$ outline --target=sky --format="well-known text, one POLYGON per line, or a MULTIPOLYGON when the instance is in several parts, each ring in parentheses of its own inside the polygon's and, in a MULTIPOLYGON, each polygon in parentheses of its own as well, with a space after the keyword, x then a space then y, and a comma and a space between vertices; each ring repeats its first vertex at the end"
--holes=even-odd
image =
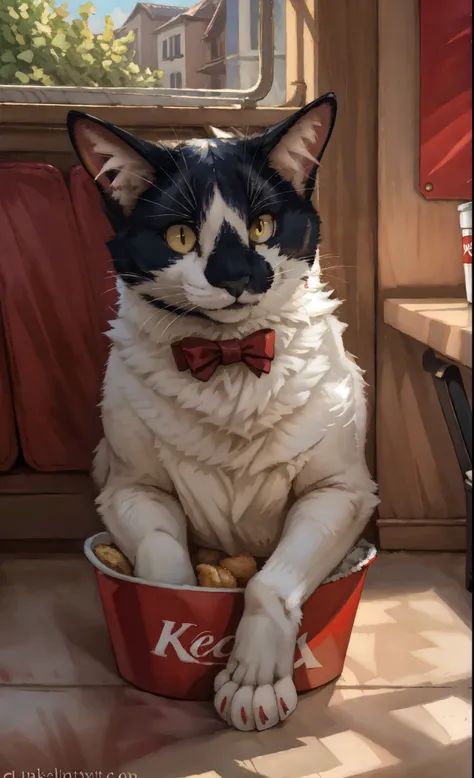
MULTIPOLYGON (((135 6, 138 0, 93 0, 96 11, 95 16, 90 16, 89 21, 91 30, 95 33, 100 33, 103 29, 103 19, 105 15, 111 15, 114 21, 114 28, 119 27, 129 15, 135 6)), ((79 8, 86 0, 66 0, 70 15, 69 20, 77 16, 79 8)), ((190 6, 194 4, 193 0, 189 2, 185 0, 163 0, 163 4, 170 5, 177 5, 190 6)), ((58 4, 61 4, 61 0, 57 0, 58 4)))

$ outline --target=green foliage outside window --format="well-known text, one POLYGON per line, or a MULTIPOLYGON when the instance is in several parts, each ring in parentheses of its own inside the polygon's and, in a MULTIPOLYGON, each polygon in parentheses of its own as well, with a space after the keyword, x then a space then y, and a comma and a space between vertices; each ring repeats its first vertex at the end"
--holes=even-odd
POLYGON ((42 86, 117 87, 160 87, 162 73, 141 68, 132 60, 134 35, 132 31, 117 38, 113 30, 113 19, 109 16, 105 16, 105 28, 101 34, 94 35, 89 28, 89 17, 96 13, 92 2, 85 2, 79 9, 79 18, 67 21, 69 14, 66 2, 59 6, 52 0, 26 0, 20 3, 16 0, 0 0, 0 84, 42 86))

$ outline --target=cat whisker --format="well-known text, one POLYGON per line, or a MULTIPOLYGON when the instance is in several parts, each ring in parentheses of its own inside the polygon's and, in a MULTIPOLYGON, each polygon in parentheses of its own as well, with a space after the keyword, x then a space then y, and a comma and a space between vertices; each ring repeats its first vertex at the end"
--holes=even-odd
POLYGON ((268 197, 261 201, 258 201, 254 206, 254 210, 257 210, 261 212, 266 208, 275 205, 285 204, 286 200, 284 196, 279 196, 273 195, 268 197))
MULTIPOLYGON (((182 146, 179 141, 178 136, 174 127, 172 128, 178 145, 178 149, 182 158, 189 177, 190 176, 190 172, 182 146)), ((188 187, 190 193, 193 199, 195 205, 197 208, 197 202, 195 194, 191 186, 189 179, 183 176, 184 180, 188 187)))
POLYGON ((322 281, 322 283, 326 284, 329 282, 324 281, 324 278, 327 277, 332 280, 333 284, 335 282, 345 284, 345 285, 349 284, 349 279, 346 279, 340 276, 335 275, 330 273, 321 273, 322 281))
MULTIPOLYGON (((183 217, 186 221, 186 219, 190 219, 192 216, 192 212, 185 209, 185 211, 178 212, 178 215, 183 217)), ((157 205, 157 203, 146 198, 140 197, 139 196, 138 200, 149 203, 155 206, 157 205)), ((167 196, 174 200, 179 204, 182 205, 177 199, 169 195, 165 195, 167 196)))
POLYGON ((245 131, 244 150, 243 157, 243 161, 245 164, 246 157, 247 145, 248 137, 249 137, 248 133, 249 129, 249 125, 248 124, 245 131))
MULTIPOLYGON (((171 310, 166 316, 164 316, 154 325, 153 332, 158 324, 168 320, 171 317, 176 315, 176 314, 175 310, 171 310)), ((170 306, 168 306, 164 309, 169 310, 170 306)))
MULTIPOLYGON (((257 202, 253 204, 256 209, 262 207, 262 203, 265 204, 266 200, 276 197, 280 198, 284 195, 294 193, 303 192, 307 191, 307 187, 297 188, 293 187, 288 189, 282 190, 278 190, 272 194, 262 200, 258 200, 258 195, 257 196, 257 202)), ((265 186, 277 172, 276 170, 269 178, 264 181, 258 193, 259 194, 265 186)))
MULTIPOLYGON (((311 259, 312 258, 312 254, 310 254, 306 257, 292 257, 290 258, 296 260, 299 262, 303 262, 303 260, 311 259)), ((285 269, 285 272, 292 270, 294 270, 297 268, 292 268, 290 267, 285 269)), ((309 269, 305 268, 305 272, 307 273, 309 269)), ((281 263, 280 263, 276 266, 279 267, 281 263)))
MULTIPOLYGON (((166 197, 176 202, 180 205, 182 205, 179 200, 168 193, 164 190, 157 186, 154 182, 150 181, 142 176, 138 174, 131 171, 128 171, 129 174, 134 176, 142 180, 146 183, 148 183, 151 187, 155 189, 166 197)), ((183 194, 179 188, 176 183, 176 185, 179 191, 183 194)), ((144 200, 144 198, 140 197, 137 199, 144 200)), ((193 208, 192 204, 188 201, 192 209, 193 208)), ((162 167, 161 170, 166 173, 162 167)), ((170 180, 174 180, 169 176, 170 180)), ((153 202, 152 200, 147 202, 153 202)))
MULTIPOLYGON (((297 257, 285 257, 281 260, 274 266, 272 267, 273 271, 277 270, 283 263, 289 260, 293 259, 304 260, 309 259, 313 256, 311 255, 306 256, 308 257, 295 258, 297 257)), ((297 269, 295 268, 289 268, 285 270, 280 272, 285 272, 296 271, 297 269)), ((298 272, 303 272, 299 269, 298 268, 298 272)))
POLYGON ((151 291, 159 293, 166 293, 170 292, 174 294, 178 294, 179 293, 183 294, 185 291, 182 287, 176 286, 175 287, 169 286, 153 286, 155 287, 151 287, 151 291), (175 292, 173 292, 173 288, 174 289, 178 290, 175 292))
POLYGON ((334 265, 332 266, 324 266, 321 268, 321 272, 326 272, 327 270, 348 269, 357 269, 357 265, 334 265))
MULTIPOLYGON (((170 150, 166 145, 163 145, 162 148, 167 151, 172 160, 175 164, 178 171, 186 184, 194 202, 194 207, 197 207, 197 203, 195 195, 188 180, 179 166, 177 161, 170 150)), ((178 149, 180 152, 189 174, 189 170, 182 149, 178 147, 178 149)), ((181 189, 176 185, 183 197, 187 199, 181 189)), ((174 131, 175 135, 179 145, 179 143, 175 129, 174 131)), ((190 202, 190 204, 193 209, 193 206, 190 202)))
POLYGON ((159 335, 160 339, 164 336, 165 332, 174 324, 172 323, 176 323, 178 319, 188 314, 194 310, 198 308, 198 307, 199 306, 195 305, 191 307, 191 308, 184 311, 176 316, 176 319, 172 320, 164 329, 159 335))
MULTIPOLYGON (((176 315, 175 311, 172 305, 169 305, 165 302, 160 300, 164 306, 164 310, 168 310, 170 312, 164 317, 160 318, 158 322, 154 326, 152 332, 153 333, 157 325, 162 322, 166 320, 171 316, 176 315)), ((151 316, 146 319, 141 326, 139 331, 140 333, 143 328, 149 321, 153 319, 154 316, 159 316, 163 309, 157 309, 151 316)))
POLYGON ((111 287, 111 288, 101 292, 100 295, 101 296, 107 295, 112 293, 112 292, 116 291, 116 286, 111 287))
MULTIPOLYGON (((144 281, 145 279, 140 275, 136 273, 130 272, 125 272, 120 274, 122 277, 126 277, 138 279, 144 281)), ((110 270, 106 271, 108 275, 112 275, 116 277, 118 277, 119 274, 114 270, 110 270)), ((118 258, 115 258, 115 261, 119 261, 118 258)))
POLYGON ((187 296, 181 293, 171 294, 164 293, 163 295, 153 299, 157 299, 165 303, 171 302, 176 303, 180 301, 187 302, 188 300, 187 296))
POLYGON ((251 175, 253 171, 253 167, 255 160, 257 154, 261 147, 263 140, 263 136, 261 136, 258 144, 253 156, 252 161, 249 168, 249 172, 247 180, 247 191, 250 198, 252 195, 254 190, 250 191, 249 187, 250 185, 250 181, 251 175))
POLYGON ((273 268, 273 270, 277 269, 280 265, 284 263, 284 262, 295 258, 292 256, 288 257, 286 256, 282 256, 280 260, 276 264, 273 268))
POLYGON ((276 169, 269 178, 264 180, 260 187, 255 191, 254 192, 251 199, 250 206, 252 208, 255 201, 263 190, 264 188, 271 180, 277 173, 276 169))
MULTIPOLYGON (((175 184, 178 190, 190 207, 191 209, 190 213, 192 213, 195 208, 195 206, 189 199, 178 185, 174 180, 164 168, 160 168, 161 171, 169 178, 171 182, 175 184)), ((174 199, 176 198, 171 198, 174 199)))
POLYGON ((266 206, 274 204, 284 203, 286 201, 284 197, 285 193, 286 194, 302 192, 308 191, 306 187, 298 188, 275 192, 262 200, 259 200, 253 204, 253 209, 261 209, 266 206))
POLYGON ((151 288, 154 291, 160 291, 162 288, 167 290, 172 289, 184 290, 185 289, 182 283, 170 284, 162 282, 160 276, 153 278, 157 285, 151 288))
POLYGON ((181 299, 184 300, 188 300, 188 296, 182 292, 169 293, 165 290, 160 290, 159 294, 156 295, 156 299, 159 299, 166 302, 172 299, 175 300, 181 299))
MULTIPOLYGON (((261 165, 257 174, 257 179, 261 178, 260 177, 260 174, 265 164, 271 153, 271 150, 265 157, 262 162, 261 165)), ((252 193, 252 198, 253 198, 255 191, 255 186, 252 193)), ((259 146, 258 148, 260 148, 261 144, 261 142, 259 146)))
POLYGON ((296 278, 300 278, 302 280, 306 278, 308 276, 304 275, 301 275, 301 271, 296 269, 290 269, 288 270, 279 270, 277 274, 280 277, 296 278))
POLYGON ((151 321, 154 317, 159 315, 159 311, 155 310, 141 325, 138 331, 139 336, 140 335, 142 331, 149 321, 151 321))
POLYGON ((186 222, 191 221, 189 213, 185 215, 176 211, 172 211, 166 210, 159 214, 149 214, 145 215, 145 218, 149 218, 153 219, 164 218, 170 216, 176 216, 182 218, 186 222))

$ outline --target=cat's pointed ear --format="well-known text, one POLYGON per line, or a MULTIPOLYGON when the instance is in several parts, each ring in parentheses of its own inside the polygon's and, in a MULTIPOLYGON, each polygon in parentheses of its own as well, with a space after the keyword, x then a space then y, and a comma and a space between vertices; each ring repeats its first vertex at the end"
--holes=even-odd
POLYGON ((153 144, 144 141, 113 125, 78 111, 70 111, 67 120, 68 131, 73 146, 83 166, 95 181, 103 195, 118 203, 125 215, 130 214, 141 194, 154 184, 154 168, 147 158, 158 150, 153 144))
POLYGON ((290 182, 298 193, 312 191, 317 170, 333 129, 337 110, 337 102, 334 93, 328 93, 302 108, 286 120, 268 130, 264 142, 270 165, 286 180, 290 182))

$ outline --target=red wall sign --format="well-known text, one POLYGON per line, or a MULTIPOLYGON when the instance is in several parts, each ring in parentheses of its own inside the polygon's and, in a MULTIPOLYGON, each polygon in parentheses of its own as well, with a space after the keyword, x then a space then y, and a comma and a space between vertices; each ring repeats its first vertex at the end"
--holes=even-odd
POLYGON ((472 200, 472 1, 470 0, 420 0, 420 191, 427 199, 451 199, 472 200))

